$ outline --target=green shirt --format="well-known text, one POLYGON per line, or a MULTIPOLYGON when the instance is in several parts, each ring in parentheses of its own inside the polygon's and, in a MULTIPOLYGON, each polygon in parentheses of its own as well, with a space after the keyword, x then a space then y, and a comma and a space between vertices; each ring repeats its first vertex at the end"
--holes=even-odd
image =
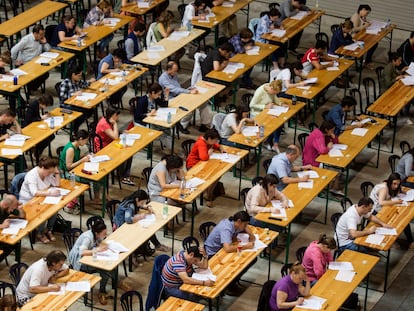
POLYGON ((60 157, 59 166, 62 171, 67 172, 69 171, 66 166, 66 156, 67 150, 71 148, 74 149, 74 155, 73 162, 78 162, 76 161, 80 160, 80 149, 74 146, 72 142, 68 142, 65 146, 60 155, 60 157))

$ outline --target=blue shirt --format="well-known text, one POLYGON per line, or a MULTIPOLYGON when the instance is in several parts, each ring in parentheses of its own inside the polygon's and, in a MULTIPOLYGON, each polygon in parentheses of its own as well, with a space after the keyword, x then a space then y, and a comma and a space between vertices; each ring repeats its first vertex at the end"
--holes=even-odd
POLYGON ((270 26, 272 23, 269 16, 267 14, 262 17, 261 17, 256 30, 254 40, 260 42, 265 43, 266 41, 265 39, 261 38, 261 36, 269 31, 270 26))
POLYGON ((337 136, 345 130, 345 114, 341 105, 342 104, 337 104, 330 110, 326 117, 326 120, 333 122, 335 125, 335 130, 334 132, 336 136, 337 136))
POLYGON ((179 82, 178 77, 176 74, 172 76, 167 73, 168 72, 163 72, 160 76, 158 81, 159 83, 163 89, 167 88, 170 90, 169 97, 173 98, 183 93, 186 94, 190 93, 189 89, 182 88, 179 82))
POLYGON ((75 32, 75 28, 71 29, 67 29, 64 23, 60 23, 55 29, 52 36, 50 45, 54 47, 57 47, 60 42, 61 44, 58 33, 62 31, 66 32, 65 33, 65 37, 70 37, 74 36, 75 32))
POLYGON ((101 74, 101 69, 104 63, 108 63, 109 65, 108 69, 114 69, 114 62, 112 54, 109 54, 103 58, 99 63, 98 68, 97 80, 98 80, 105 75, 102 72, 101 74))
POLYGON ((279 180, 279 184, 278 182, 277 189, 280 191, 284 189, 284 188, 288 185, 282 182, 282 177, 289 177, 291 176, 292 166, 291 162, 287 159, 286 153, 281 153, 281 154, 274 156, 268 169, 267 174, 274 174, 279 180))
POLYGON ((134 215, 139 211, 135 211, 135 207, 134 202, 130 201, 122 201, 119 205, 116 211, 113 219, 114 223, 118 229, 124 223, 132 224, 133 223, 133 219, 134 215))
POLYGON ((242 231, 236 230, 233 222, 228 219, 223 219, 219 224, 215 226, 212 232, 210 233, 205 242, 204 245, 206 252, 209 257, 214 255, 222 248, 224 243, 231 244, 234 238, 236 238, 237 234, 242 231))

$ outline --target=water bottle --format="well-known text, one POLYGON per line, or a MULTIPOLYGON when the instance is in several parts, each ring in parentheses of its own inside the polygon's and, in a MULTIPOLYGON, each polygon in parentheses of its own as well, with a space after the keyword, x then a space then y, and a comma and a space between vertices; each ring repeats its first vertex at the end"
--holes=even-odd
POLYGON ((109 90, 109 81, 110 80, 106 79, 105 80, 104 86, 105 92, 108 92, 109 90))
POLYGON ((264 136, 264 126, 262 125, 260 126, 259 127, 259 137, 263 138, 264 136))
POLYGON ((296 105, 297 103, 297 97, 298 96, 294 95, 292 97, 292 105, 296 105))
POLYGON ((390 26, 391 22, 390 18, 388 18, 386 22, 386 24, 385 28, 388 28, 390 26))
POLYGON ((97 260, 97 251, 96 247, 93 247, 92 252, 92 258, 93 262, 96 262, 97 260))
POLYGON ((81 40, 80 35, 77 39, 77 46, 80 47, 81 47, 81 40))
POLYGON ((70 175, 70 184, 72 188, 75 187, 76 182, 76 178, 74 172, 71 172, 70 175))
POLYGON ((162 215, 163 219, 167 219, 168 217, 168 212, 169 214, 168 208, 168 204, 167 199, 166 199, 163 206, 163 210, 162 215))
POLYGON ((184 178, 180 181, 180 198, 184 198, 185 196, 186 182, 184 178))
POLYGON ((126 80, 126 72, 124 69, 122 72, 122 81, 125 82, 126 80))
POLYGON ((16 74, 13 78, 13 84, 16 85, 18 84, 18 77, 16 74))
POLYGON ((126 134, 121 134, 121 143, 125 149, 126 146, 126 137, 127 139, 126 134))
POLYGON ((171 112, 168 112, 167 119, 167 123, 170 124, 171 124, 171 121, 172 117, 171 112))
POLYGON ((54 117, 51 117, 50 120, 50 128, 53 129, 54 129, 55 126, 54 121, 54 117))

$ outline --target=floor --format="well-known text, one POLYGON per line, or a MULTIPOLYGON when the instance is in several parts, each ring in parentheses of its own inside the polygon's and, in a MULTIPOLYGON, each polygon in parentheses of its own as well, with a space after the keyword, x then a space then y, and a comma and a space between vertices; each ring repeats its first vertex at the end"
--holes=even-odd
MULTIPOLYGON (((410 285, 414 269, 412 263, 413 252, 407 251, 403 235, 399 241, 401 249, 392 251, 391 261, 390 288, 385 295, 378 291, 369 291, 368 310, 385 310, 389 307, 393 310, 408 310, 413 297, 410 285)), ((292 226, 293 239, 289 261, 295 261, 295 249, 307 245, 322 233, 333 234, 331 223, 321 224, 323 218, 324 200, 316 197, 292 226)), ((390 171, 387 160, 390 152, 381 152, 379 169, 375 168, 376 150, 365 148, 352 165, 349 184, 350 198, 354 203, 362 196, 358 185, 367 180, 377 183, 386 178, 390 171)), ((257 284, 262 284, 268 279, 262 271, 267 271, 267 261, 260 258, 245 276, 246 281, 253 282, 240 297, 224 296, 221 300, 221 309, 231 311, 256 310, 261 287, 257 284)), ((196 217, 195 229, 203 222, 209 220, 216 222, 228 217, 243 208, 241 202, 237 200, 237 190, 231 172, 225 174, 221 180, 225 184, 226 196, 218 198, 213 208, 201 206, 196 217)), ((127 282, 146 298, 153 258, 135 267, 133 272, 128 274, 127 282)), ((22 261, 30 264, 45 255, 53 248, 65 249, 59 235, 58 241, 50 245, 35 243, 35 249, 31 251, 29 241, 25 238, 22 243, 23 256, 22 261)), ((322 121, 321 113, 336 104, 343 97, 343 90, 332 86, 326 94, 327 102, 317 110, 317 123, 322 121)), ((399 121, 395 154, 400 154, 399 141, 407 140, 412 144, 413 126, 406 125, 407 117, 401 117, 399 121)), ((140 182, 141 170, 150 165, 143 152, 134 156, 132 172, 141 188, 145 190, 145 182, 140 182)), ((276 280, 280 278, 281 262, 284 258, 284 248, 275 250, 276 261, 271 263, 271 278, 276 280)), ((377 289, 382 289, 384 265, 382 260, 372 271, 371 286, 377 289)), ((181 64, 180 80, 187 87, 194 62, 185 56, 181 64)), ((138 187, 122 185, 122 190, 116 183, 111 186, 110 193, 113 198, 121 199, 138 187)), ((314 41, 315 26, 310 26, 305 30, 301 43, 300 52, 304 52, 314 41)), ((242 173, 246 178, 242 183, 242 187, 251 187, 250 179, 255 177, 256 161, 252 154, 250 158, 251 165, 242 173)), ((121 115, 121 124, 126 125, 131 119, 128 109, 128 101, 133 95, 133 91, 130 87, 124 98, 124 109, 121 115)), ((388 43, 381 42, 374 58, 378 65, 385 65, 388 43)), ((259 85, 267 81, 268 75, 260 65, 254 68, 253 74, 254 82, 259 85)), ((190 224, 181 221, 176 230, 177 239, 181 240, 189 234, 190 224)), ((59 132, 52 144, 53 155, 57 147, 66 144, 68 140, 67 134, 59 132)), ((176 146, 175 152, 181 155, 180 142, 188 138, 195 138, 201 134, 196 127, 192 126, 190 135, 182 135, 180 141, 176 146)), ((286 133, 281 140, 281 151, 293 142, 293 131, 286 127, 286 133)), ((47 83, 48 91, 54 94, 54 84, 61 79, 58 71, 53 71, 47 83)), ((392 133, 391 128, 385 128, 381 146, 389 151, 392 133)), ((339 21, 331 17, 323 17, 322 30, 330 34, 329 25, 339 21)), ((250 17, 256 17, 262 11, 266 10, 265 5, 260 3, 251 7, 250 17)), ((8 268, 3 261, 0 265, 0 280, 9 281, 8 268)), ((329 215, 342 211, 339 203, 335 201, 329 201, 329 215)), ((88 197, 86 193, 86 212, 85 219, 90 215, 99 214, 99 210, 88 204, 88 197)), ((397 31, 394 35, 394 47, 398 46, 407 35, 397 31)), ((79 218, 62 212, 63 217, 72 220, 72 227, 79 227, 79 218)), ((155 147, 154 160, 158 161, 167 150, 162 151, 156 142, 155 147)), ((79 301, 69 309, 81 311, 88 309, 79 301)), ((162 236, 162 231, 156 235, 168 246, 172 241, 162 236)), ((110 45, 112 50, 115 46, 121 35, 119 31, 110 45)), ((238 14, 239 27, 245 24, 246 16, 238 14)), ((364 70, 364 76, 376 77, 374 71, 364 70)), ((247 89, 241 89, 237 94, 238 102, 243 94, 248 93, 247 89)), ((271 158, 274 154, 265 150, 262 159, 271 158)), ((0 109, 5 108, 8 102, 0 98, 0 109)), ((175 10, 180 1, 174 0, 170 6, 175 10)), ((357 81, 354 67, 349 74, 357 81)), ((181 249, 180 242, 175 244, 174 252, 181 249)), ((112 305, 103 306, 97 305, 106 310, 112 310, 112 305)), ((207 41, 211 43, 213 39, 210 34, 207 41)), ((9 265, 15 259, 9 256, 9 265)), ((362 299, 362 289, 357 289, 360 294, 362 299)), ((123 272, 121 268, 119 273, 123 278, 123 272)), ((290 54, 289 61, 295 58, 290 54)), ((306 124, 310 123, 308 114, 306 124)), ((105 218, 109 225, 109 219, 105 218)), ((198 233, 194 235, 199 238, 198 233)))

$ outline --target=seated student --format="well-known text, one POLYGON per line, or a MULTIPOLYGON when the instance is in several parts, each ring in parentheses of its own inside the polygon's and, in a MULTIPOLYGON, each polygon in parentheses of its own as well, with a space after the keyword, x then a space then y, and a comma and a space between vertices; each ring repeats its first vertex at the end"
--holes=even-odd
MULTIPOLYGON (((99 301, 102 305, 106 305, 108 298, 106 287, 109 279, 115 280, 115 270, 109 271, 104 270, 80 263, 80 259, 84 256, 93 256, 95 253, 102 252, 108 249, 108 245, 102 241, 107 237, 107 227, 103 221, 98 220, 93 224, 91 229, 81 234, 76 241, 69 253, 68 259, 74 270, 82 271, 88 273, 99 273, 101 278, 98 297, 99 301)), ((132 289, 123 281, 119 281, 118 287, 126 292, 132 289)))
MULTIPOLYGON (((12 60, 11 59, 11 55, 9 51, 6 51, 0 54, 0 77, 1 79, 3 75, 11 75, 11 73, 6 71, 6 67, 7 65, 11 65, 12 60)), ((11 109, 11 110, 15 111, 16 109, 16 99, 14 96, 10 96, 9 99, 9 105, 11 109)))
POLYGON ((165 292, 167 297, 171 296, 197 302, 199 299, 196 295, 180 290, 180 286, 183 284, 199 285, 206 286, 213 286, 215 282, 209 279, 202 281, 191 277, 194 272, 193 266, 204 269, 208 269, 208 258, 203 247, 190 246, 187 250, 182 250, 172 257, 170 257, 163 267, 161 277, 165 292))
POLYGON ((37 294, 52 292, 56 292, 60 290, 60 285, 54 284, 58 278, 65 276, 69 274, 69 267, 65 264, 66 256, 61 250, 53 250, 47 254, 45 258, 42 258, 32 264, 24 273, 16 289, 16 295, 19 306, 21 307, 37 294))
POLYGON ((235 133, 237 134, 241 133, 243 127, 247 123, 254 123, 254 120, 248 117, 250 109, 247 105, 240 105, 236 107, 231 104, 229 113, 225 117, 219 128, 217 129, 219 133, 220 137, 220 142, 222 145, 235 146, 238 144, 228 141, 228 138, 235 133))
POLYGON ((310 281, 313 286, 322 276, 325 273, 330 262, 334 261, 331 251, 336 249, 337 245, 335 240, 333 237, 329 237, 324 234, 319 235, 319 240, 312 241, 306 249, 304 256, 302 260, 302 264, 306 270, 306 274, 310 281))
POLYGON ((131 62, 131 58, 132 58, 142 52, 143 46, 142 48, 141 38, 143 38, 145 34, 146 30, 146 26, 142 23, 139 23, 134 26, 133 31, 131 31, 128 35, 125 40, 125 48, 126 56, 127 60, 131 62))
POLYGON ((340 217, 336 228, 335 237, 337 241, 339 255, 346 249, 367 253, 368 249, 364 247, 356 245, 353 240, 358 237, 366 236, 375 232, 377 226, 372 226, 368 229, 362 231, 358 230, 363 217, 385 228, 392 228, 391 226, 385 223, 370 212, 372 211, 374 203, 372 199, 366 197, 359 200, 358 204, 355 204, 348 208, 344 214, 340 217))
POLYGON ((351 20, 347 19, 342 23, 341 22, 339 29, 334 33, 332 37, 330 46, 328 50, 328 53, 332 55, 336 55, 335 51, 339 48, 353 43, 354 41, 351 34, 353 27, 353 23, 351 20))
POLYGON ((163 95, 162 89, 161 85, 157 83, 153 83, 148 87, 147 94, 143 96, 139 97, 139 99, 136 107, 134 110, 134 125, 147 127, 148 125, 143 121, 146 117, 151 116, 155 116, 156 112, 159 107, 168 107, 168 100, 169 90, 166 90, 164 96, 163 95))
MULTIPOLYGON (((29 201, 34 197, 43 196, 41 197, 52 196, 60 196, 60 191, 57 189, 49 189, 51 186, 56 187, 60 186, 60 175, 58 167, 59 162, 57 158, 42 157, 39 161, 38 165, 32 169, 26 174, 19 193, 19 199, 23 204, 29 201)), ((44 223, 39 226, 37 230, 37 237, 42 243, 47 244, 56 240, 52 232, 53 227, 56 220, 57 214, 55 214, 44 223)))
POLYGON ((10 130, 17 134, 21 134, 21 127, 17 119, 17 117, 16 112, 10 109, 7 108, 1 111, 0 112, 0 141, 3 141, 10 137, 8 130, 10 130))
POLYGON ((9 294, 7 294, 0 298, 0 311, 14 311, 19 310, 18 307, 17 301, 15 295, 9 294))
POLYGON ((404 72, 409 67, 405 67, 400 70, 399 69, 402 63, 402 56, 398 53, 393 52, 389 53, 389 63, 384 67, 384 71, 382 77, 381 75, 380 84, 381 88, 380 90, 380 94, 384 93, 387 89, 391 87, 395 82, 405 77, 404 72))
POLYGON ((299 166, 292 164, 301 156, 299 148, 295 145, 289 145, 284 153, 280 153, 280 154, 273 157, 270 165, 267 171, 267 174, 273 174, 278 178, 279 182, 277 185, 277 190, 282 191, 289 183, 296 183, 303 182, 309 180, 308 174, 303 177, 292 177, 292 172, 297 172, 312 169, 312 165, 307 165, 299 166))
POLYGON ((404 41, 398 49, 397 52, 398 53, 402 56, 402 61, 399 67, 400 70, 405 67, 409 66, 413 61, 414 63, 414 32, 413 30, 410 34, 409 38, 404 41))
MULTIPOLYGON (((371 12, 371 8, 369 5, 363 4, 364 5, 359 5, 357 12, 352 15, 351 18, 354 28, 352 29, 352 33, 357 33, 365 29, 371 25, 371 24, 367 19, 368 14, 371 12)), ((375 51, 378 46, 378 42, 366 53, 364 65, 368 68, 370 69, 374 69, 374 65, 372 62, 372 57, 375 51)))
POLYGON ((213 71, 223 71, 227 65, 230 57, 233 52, 234 54, 234 48, 232 44, 225 42, 215 49, 211 49, 204 60, 200 62, 201 71, 203 80, 209 79, 205 77, 209 72, 213 71))
POLYGON ((327 48, 328 47, 326 42, 322 40, 317 40, 314 48, 309 48, 304 55, 301 61, 303 65, 303 72, 305 76, 309 74, 313 69, 321 70, 325 69, 334 65, 334 61, 332 61, 331 57, 324 55, 327 48), (326 61, 330 61, 326 64, 320 64, 321 60, 326 61))
MULTIPOLYGON (((154 212, 149 203, 149 195, 143 190, 137 190, 123 199, 116 210, 115 214, 113 218, 114 226, 114 231, 125 223, 130 224, 136 223, 140 220, 144 219, 147 214, 145 213, 140 213, 140 209, 145 210, 149 213, 154 214, 154 212)), ((170 248, 160 243, 155 234, 151 236, 150 241, 153 243, 156 250, 162 251, 166 251, 170 250, 170 248)))
MULTIPOLYGON (((108 21, 104 21, 105 18, 113 17, 113 11, 111 1, 107 0, 99 0, 96 6, 90 10, 85 19, 83 26, 83 28, 87 28, 90 26, 98 26, 111 23, 108 21)), ((97 52, 99 58, 103 58, 106 54, 105 49, 107 48, 115 35, 111 34, 100 40, 98 47, 98 54, 97 52)))
MULTIPOLYGON (((215 129, 208 129, 203 136, 199 136, 197 140, 194 144, 187 158, 186 163, 187 170, 191 169, 196 164, 201 161, 208 161, 214 150, 219 150, 220 152, 224 152, 223 147, 219 145, 220 137, 218 131, 215 129)), ((217 185, 218 180, 210 185, 205 192, 204 197, 206 201, 206 205, 209 207, 213 207, 214 194, 214 190, 217 185)))
POLYGON ((406 187, 413 188, 414 188, 414 183, 412 182, 408 182, 407 179, 409 177, 414 177, 414 148, 411 148, 411 149, 404 153, 398 163, 396 168, 396 172, 400 175, 402 181, 401 185, 406 187))
POLYGON ((52 47, 60 49, 58 46, 59 43, 64 42, 71 41, 77 39, 81 33, 81 28, 76 25, 75 18, 72 16, 64 16, 61 23, 57 25, 57 26, 52 35, 51 41, 50 43, 52 47))
POLYGON ((295 62, 293 63, 288 65, 288 67, 281 70, 280 71, 277 75, 275 79, 276 80, 281 80, 282 82, 282 86, 281 90, 277 95, 278 97, 291 98, 293 97, 291 95, 287 95, 286 92, 288 89, 293 88, 300 86, 305 86, 307 83, 304 81, 295 82, 295 78, 298 77, 301 79, 304 78, 303 73, 303 66, 301 62, 295 62))
POLYGON ((206 0, 195 0, 186 5, 182 20, 182 25, 187 28, 190 29, 192 28, 192 21, 202 20, 206 20, 206 13, 209 13, 209 9, 206 5, 206 0))
MULTIPOLYGON (((254 247, 255 237, 248 225, 250 217, 246 211, 239 211, 227 219, 221 220, 213 229, 208 236, 204 244, 207 255, 209 259, 222 249, 227 253, 236 253, 238 249, 237 236, 240 233, 247 233, 249 236, 249 242, 241 246, 241 250, 251 249, 254 247)), ((226 294, 233 296, 237 296, 241 294, 241 289, 238 285, 238 282, 242 276, 257 260, 256 257, 245 269, 240 272, 226 289, 226 294)))
POLYGON ((310 296, 310 281, 306 274, 305 269, 299 262, 297 262, 291 266, 289 270, 289 274, 282 278, 281 280, 277 281, 272 290, 270 299, 269 300, 269 311, 292 310, 295 306, 299 306, 303 304, 304 300, 304 296, 310 296))
POLYGON ((364 125, 360 122, 356 122, 353 124, 346 125, 345 122, 347 120, 362 120, 360 117, 356 116, 353 117, 347 116, 347 113, 353 111, 357 103, 353 97, 349 96, 345 96, 342 100, 341 103, 337 104, 330 110, 326 116, 326 120, 331 122, 335 124, 335 128, 334 132, 337 137, 344 131, 362 127, 364 125))

